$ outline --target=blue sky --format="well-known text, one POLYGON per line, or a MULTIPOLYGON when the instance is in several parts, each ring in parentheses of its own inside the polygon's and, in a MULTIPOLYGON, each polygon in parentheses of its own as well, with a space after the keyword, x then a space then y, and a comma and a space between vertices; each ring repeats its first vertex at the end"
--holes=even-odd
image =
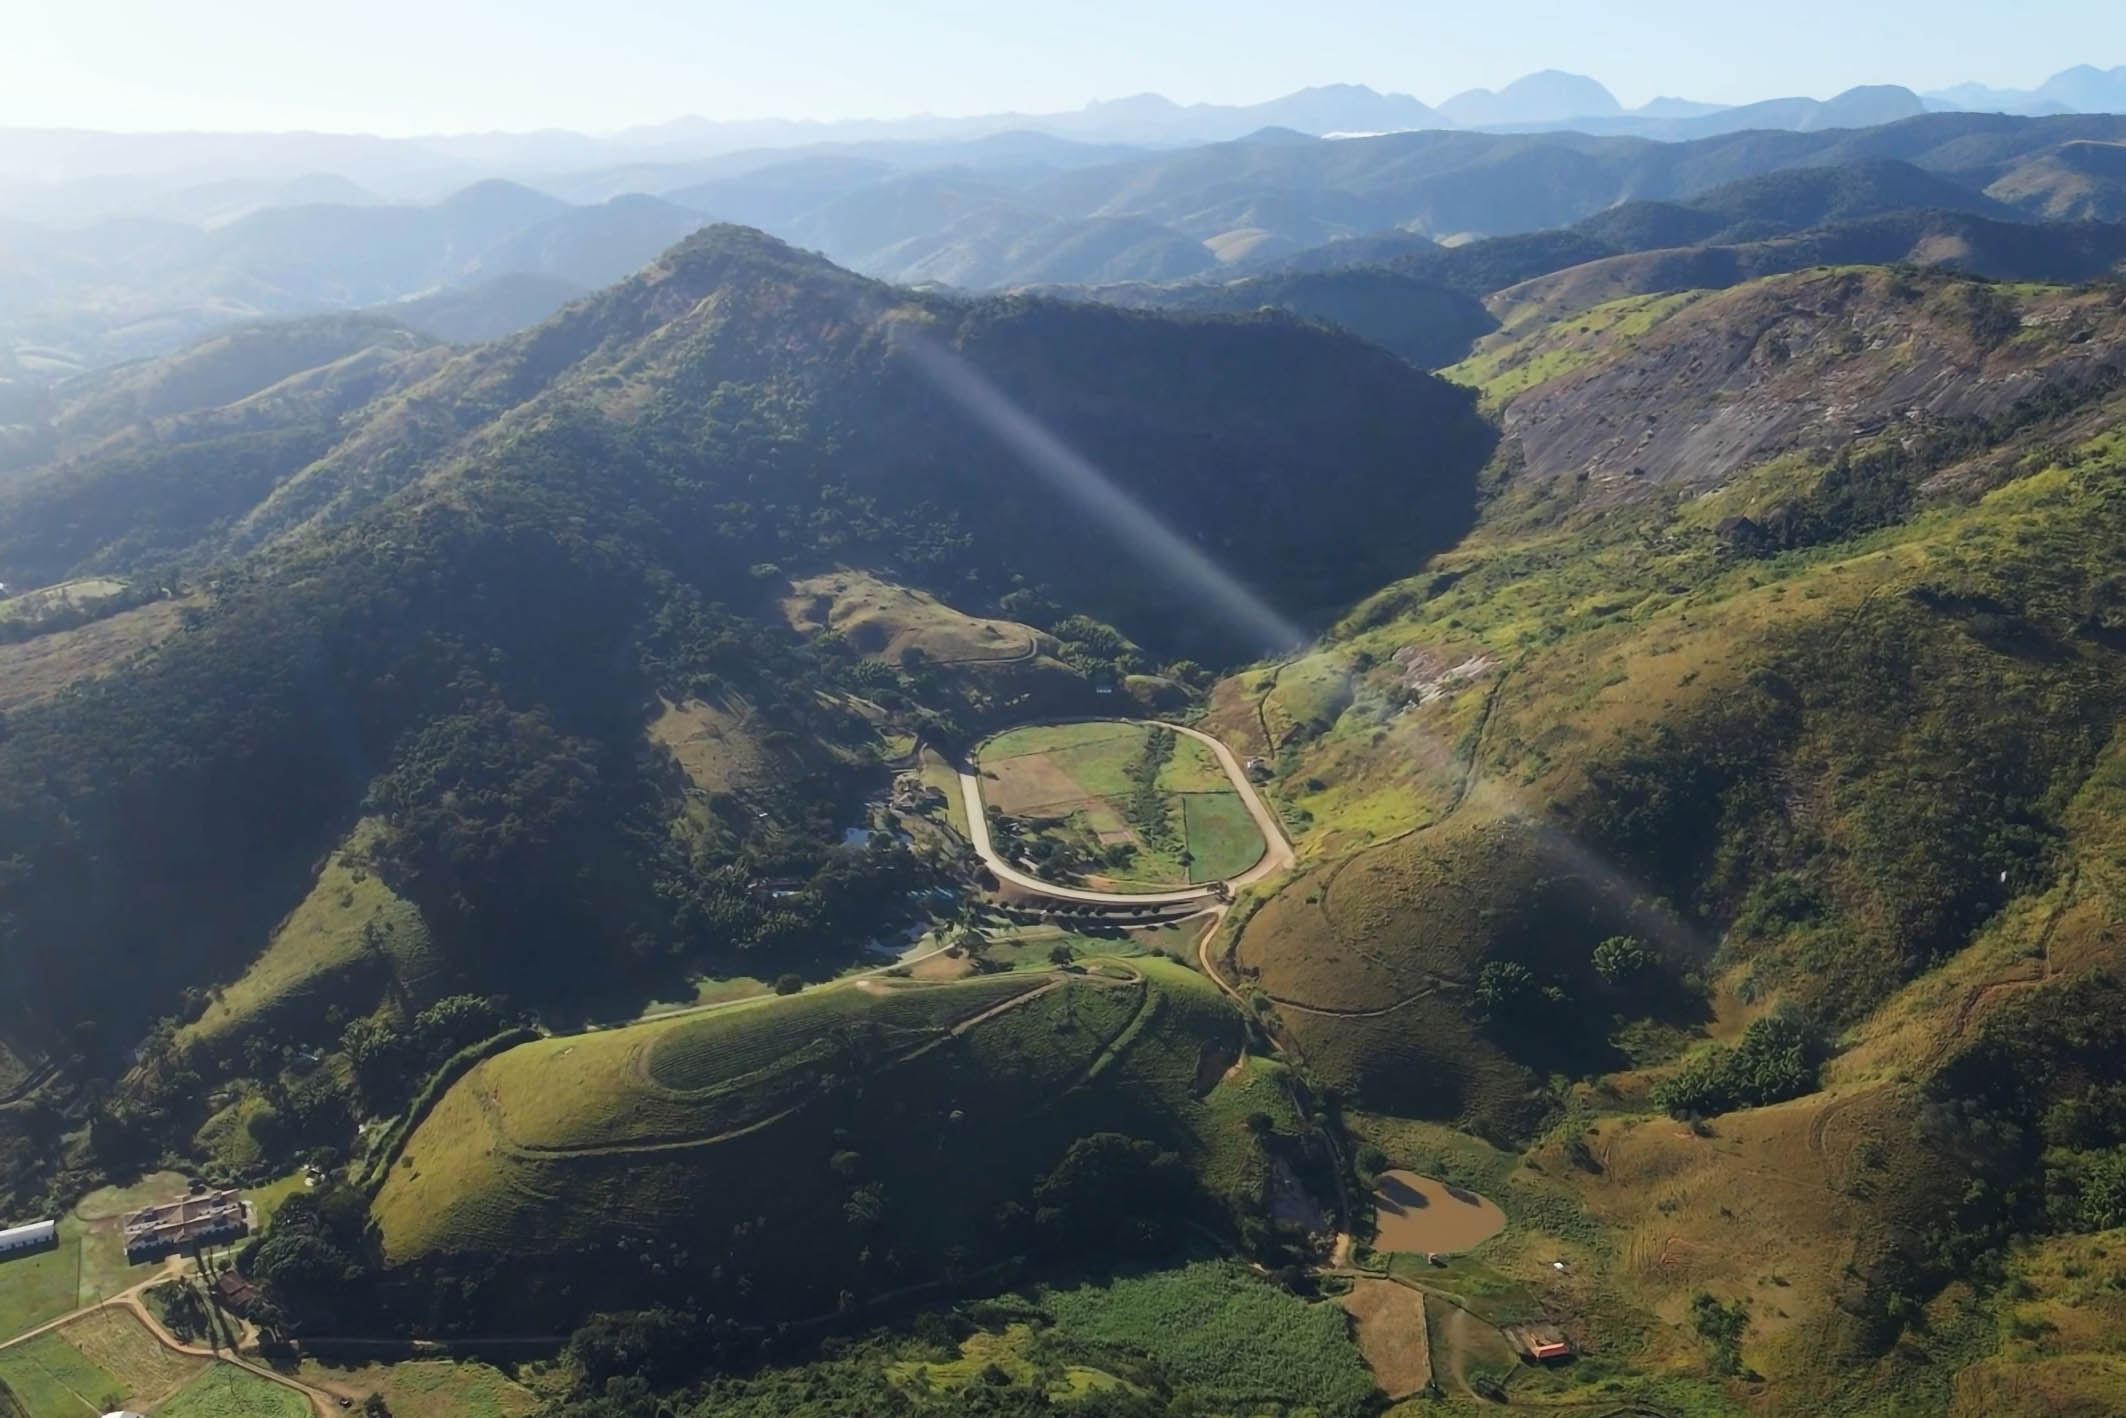
POLYGON ((1496 87, 1530 69, 1557 67, 1596 75, 1631 105, 1660 94, 1733 102, 1799 93, 1822 96, 1863 81, 1939 87, 1967 79, 2025 88, 2074 63, 2126 63, 2126 5, 2113 0, 1781 0, 1743 5, 1707 0, 1647 0, 1621 7, 1576 0, 1522 0, 1506 5, 1430 0, 891 0, 352 0, 24 0, 0 29, 0 125, 265 129, 310 128, 406 133, 559 127, 605 130, 695 113, 717 118, 886 116, 1053 110, 1155 89, 1181 101, 1253 102, 1310 84, 1350 81, 1437 101, 1470 86, 1496 87))

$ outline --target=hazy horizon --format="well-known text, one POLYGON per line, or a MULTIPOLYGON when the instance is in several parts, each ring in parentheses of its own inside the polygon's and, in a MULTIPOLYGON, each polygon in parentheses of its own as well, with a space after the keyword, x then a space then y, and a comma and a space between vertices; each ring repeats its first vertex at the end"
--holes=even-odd
POLYGON ((1860 14, 1830 0, 1804 0, 1782 7, 1776 27, 1674 0, 1615 15, 1539 0, 1507 28, 1463 7, 1353 0, 1302 14, 1258 0, 1181 0, 1156 8, 1092 0, 1061 20, 1042 12, 1004 12, 958 0, 914 0, 887 13, 849 0, 820 0, 768 10, 661 0, 623 0, 593 9, 546 0, 506 7, 497 0, 376 0, 353 26, 342 13, 290 11, 262 0, 224 0, 179 12, 130 0, 111 0, 19 16, 0 62, 0 126, 134 132, 331 132, 413 137, 566 129, 601 134, 695 116, 721 121, 837 121, 1059 112, 1155 91, 1181 104, 1253 104, 1308 87, 1349 82, 1436 103, 1553 67, 1600 79, 1628 109, 1660 96, 1729 104, 1796 95, 1824 98, 1862 83, 1928 90, 1970 82, 2025 89, 2080 63, 2104 68, 2126 59, 2126 11, 2081 0, 2035 4, 1977 48, 1969 39, 1998 14, 1975 0, 1893 0, 1860 14))

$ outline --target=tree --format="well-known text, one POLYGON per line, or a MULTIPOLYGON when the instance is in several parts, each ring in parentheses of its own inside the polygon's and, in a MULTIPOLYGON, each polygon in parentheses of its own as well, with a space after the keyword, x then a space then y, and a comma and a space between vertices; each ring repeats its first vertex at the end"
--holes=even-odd
POLYGON ((1592 965, 1598 975, 1612 985, 1622 985, 1636 978, 1654 965, 1655 957, 1651 950, 1633 936, 1618 935, 1604 939, 1595 946, 1592 953, 1592 965))
POLYGON ((793 972, 786 972, 777 977, 774 987, 775 993, 780 996, 790 996, 801 992, 804 987, 804 982, 801 976, 793 972))

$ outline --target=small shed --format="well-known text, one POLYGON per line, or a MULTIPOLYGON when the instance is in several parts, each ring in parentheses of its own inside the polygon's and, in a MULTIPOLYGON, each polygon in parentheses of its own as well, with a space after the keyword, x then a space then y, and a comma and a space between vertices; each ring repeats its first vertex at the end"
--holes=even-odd
POLYGON ((57 1244, 56 1220, 44 1220, 0 1229, 0 1256, 48 1248, 57 1244))
POLYGON ((1500 1331, 1526 1361, 1536 1363, 1553 1363, 1568 1360, 1574 1355, 1571 1345, 1561 1330, 1554 1326, 1543 1324, 1508 1325, 1500 1331))

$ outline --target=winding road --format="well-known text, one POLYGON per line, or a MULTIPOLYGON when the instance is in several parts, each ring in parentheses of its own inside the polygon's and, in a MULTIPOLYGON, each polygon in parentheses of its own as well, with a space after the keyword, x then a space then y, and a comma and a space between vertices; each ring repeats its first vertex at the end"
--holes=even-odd
POLYGON ((1205 883, 1171 891, 1135 893, 1102 891, 1059 885, 1042 880, 1011 864, 997 852, 990 832, 976 765, 956 765, 968 822, 971 846, 996 878, 1029 893, 1056 900, 1107 906, 1163 906, 1207 903, 1219 898, 1219 887, 1238 890, 1291 867, 1297 859, 1274 811, 1263 801, 1238 759, 1221 740, 1195 729, 1157 721, 1117 720, 1152 727, 1163 727, 1197 740, 1210 748, 1242 800, 1266 844, 1262 857, 1245 872, 1219 883, 1205 883))

